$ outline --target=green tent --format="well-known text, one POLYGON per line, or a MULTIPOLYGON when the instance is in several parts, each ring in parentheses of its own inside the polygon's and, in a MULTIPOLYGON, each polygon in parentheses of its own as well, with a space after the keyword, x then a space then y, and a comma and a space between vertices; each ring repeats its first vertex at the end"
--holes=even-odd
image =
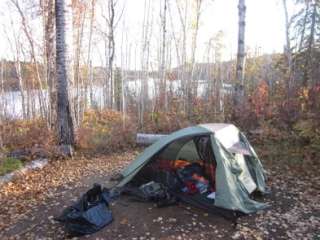
POLYGON ((199 153, 194 139, 201 137, 205 137, 210 140, 208 145, 212 150, 216 164, 216 172, 215 177, 216 189, 214 202, 212 202, 213 207, 221 208, 244 213, 252 213, 265 208, 267 204, 257 202, 251 198, 251 193, 256 192, 265 193, 265 179, 264 170, 260 161, 257 155, 243 133, 240 132, 238 128, 231 124, 202 124, 196 126, 185 128, 168 135, 162 137, 153 144, 147 148, 122 172, 122 178, 116 187, 122 187, 129 183, 141 171, 151 162, 157 157, 162 156, 169 160, 184 159, 191 161, 196 161, 200 159, 199 153))

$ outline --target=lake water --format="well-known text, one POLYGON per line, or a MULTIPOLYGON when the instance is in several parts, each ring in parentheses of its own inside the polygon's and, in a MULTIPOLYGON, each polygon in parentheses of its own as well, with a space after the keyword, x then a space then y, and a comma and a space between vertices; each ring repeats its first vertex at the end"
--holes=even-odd
MULTIPOLYGON (((12 91, 10 92, 5 92, 4 94, 0 94, 0 115, 10 118, 22 118, 22 99, 20 91, 12 91)), ((140 80, 126 81, 124 89, 126 96, 130 96, 134 99, 138 100, 140 93, 142 84, 140 80)), ((93 99, 95 103, 99 108, 103 108, 104 104, 103 87, 98 86, 94 86, 93 93, 93 99)), ((33 90, 30 95, 33 97, 29 101, 29 109, 34 109, 38 114, 40 109, 39 104, 38 94, 39 96, 39 90, 33 90)), ((159 80, 150 78, 148 81, 148 94, 150 99, 154 98, 156 92, 158 92, 159 80)), ((177 94, 182 94, 181 87, 181 80, 177 80, 173 81, 167 81, 167 91, 171 91, 177 94)), ((206 82, 200 80, 198 83, 198 96, 204 96, 208 87, 206 82)), ((45 101, 48 102, 48 94, 47 90, 43 90, 42 95, 45 101)), ((72 97, 76 97, 77 94, 74 88, 71 93, 72 97)), ((228 91, 229 85, 225 83, 224 88, 224 92, 228 91)), ((89 103, 90 98, 88 89, 86 98, 89 103)), ((28 95, 25 91, 24 96, 28 95)), ((84 95, 84 90, 82 90, 84 95)))

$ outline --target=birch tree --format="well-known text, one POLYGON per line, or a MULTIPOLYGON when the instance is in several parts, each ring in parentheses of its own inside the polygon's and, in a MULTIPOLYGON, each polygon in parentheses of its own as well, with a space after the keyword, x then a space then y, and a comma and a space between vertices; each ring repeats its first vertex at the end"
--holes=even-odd
POLYGON ((120 5, 119 0, 110 0, 106 2, 106 5, 102 5, 102 17, 105 22, 106 31, 101 31, 102 35, 104 39, 105 49, 105 58, 106 74, 104 88, 105 102, 105 106, 114 109, 116 108, 115 99, 114 67, 114 63, 116 55, 116 48, 115 35, 116 29, 122 17, 126 5, 120 5), (105 11, 108 14, 104 14, 105 11))
POLYGON ((197 48, 197 44, 199 28, 201 12, 201 8, 202 6, 203 0, 194 0, 193 4, 194 4, 193 10, 194 14, 194 18, 192 24, 193 33, 192 35, 191 56, 191 72, 190 77, 191 77, 190 82, 189 93, 188 95, 189 103, 188 113, 189 117, 192 111, 191 105, 192 107, 192 102, 189 101, 191 101, 193 97, 197 97, 198 81, 196 78, 195 73, 195 64, 197 48))
POLYGON ((284 11, 285 19, 285 29, 286 43, 284 51, 285 54, 287 59, 288 74, 287 87, 288 94, 289 94, 291 87, 292 75, 292 56, 290 38, 290 22, 289 17, 287 4, 287 0, 283 0, 282 2, 284 11))
POLYGON ((236 79, 235 92, 234 101, 237 106, 240 102, 241 102, 244 95, 244 90, 245 58, 245 29, 246 21, 245 23, 246 13, 246 9, 245 0, 239 0, 238 5, 238 15, 239 19, 238 30, 238 49, 237 54, 236 75, 236 79))
POLYGON ((167 30, 167 0, 163 0, 163 8, 161 12, 160 10, 161 24, 161 29, 162 35, 160 51, 160 67, 159 71, 160 79, 160 107, 165 109, 166 111, 168 106, 167 98, 167 94, 166 73, 166 44, 167 38, 166 40, 167 30))
MULTIPOLYGON (((5 116, 5 110, 6 104, 4 98, 5 91, 4 86, 4 80, 5 64, 5 60, 3 59, 1 59, 1 63, 0 78, 0 87, 1 87, 0 91, 0 95, 2 100, 0 100, 0 105, 1 109, 0 114, 0 122, 2 118, 3 117, 5 116)), ((1 149, 1 144, 0 147, 1 149)))
POLYGON ((316 60, 315 59, 315 50, 316 46, 320 43, 319 38, 320 30, 319 25, 320 27, 320 2, 316 0, 314 1, 313 1, 309 15, 309 33, 306 40, 306 53, 305 55, 304 74, 303 86, 307 86, 310 84, 315 84, 317 78, 313 73, 313 68, 319 64, 314 64, 316 60))
POLYGON ((74 129, 73 122, 70 105, 68 93, 68 78, 66 62, 66 58, 68 50, 66 46, 66 22, 65 13, 67 6, 68 2, 65 0, 55 0, 55 4, 56 40, 56 60, 57 102, 57 127, 58 143, 63 146, 65 145, 70 146, 74 146, 74 129))
POLYGON ((30 47, 30 53, 32 62, 34 66, 35 72, 36 77, 39 90, 37 96, 38 94, 38 99, 40 108, 40 112, 42 116, 48 119, 47 103, 46 103, 44 95, 42 89, 43 91, 43 86, 41 76, 40 69, 37 58, 35 42, 32 35, 32 32, 29 25, 26 17, 22 9, 18 0, 11 0, 12 3, 16 8, 19 14, 21 19, 22 29, 27 39, 28 43, 30 47))
POLYGON ((78 127, 82 118, 83 108, 83 104, 81 104, 83 97, 82 91, 83 87, 83 77, 81 77, 80 68, 80 62, 81 52, 83 41, 84 23, 86 15, 86 6, 84 2, 77 0, 78 1, 73 0, 72 12, 72 16, 73 38, 74 54, 73 52, 74 64, 74 79, 73 81, 75 85, 76 89, 76 94, 74 104, 75 123, 78 127))
POLYGON ((7 37, 9 43, 10 49, 13 55, 14 63, 14 67, 18 81, 18 86, 21 98, 21 102, 22 116, 23 119, 30 117, 28 109, 28 104, 26 104, 25 87, 24 81, 22 73, 21 60, 21 50, 22 46, 19 32, 17 33, 14 27, 14 24, 12 18, 11 20, 11 25, 12 39, 11 39, 7 30, 5 28, 5 33, 7 37))
MULTIPOLYGON (((0 113, 0 127, 2 124, 2 120, 5 116, 6 112, 5 110, 6 106, 6 103, 4 99, 4 93, 5 95, 4 86, 4 73, 5 63, 4 59, 1 59, 0 79, 0 88, 1 86, 0 93, 1 98, 0 103, 0 108, 1 106, 0 113)), ((0 150, 3 150, 3 137, 2 128, 0 128, 0 150)))
POLYGON ((139 79, 141 82, 140 95, 138 112, 139 118, 139 127, 143 130, 144 122, 144 114, 147 109, 147 104, 149 99, 149 95, 148 90, 149 86, 148 82, 149 74, 148 75, 150 60, 150 40, 152 32, 153 25, 152 2, 151 0, 145 0, 144 5, 144 9, 145 9, 143 18, 142 33, 142 39, 141 58, 140 56, 141 62, 141 69, 139 79))
POLYGON ((178 12, 179 20, 180 22, 182 35, 181 52, 180 57, 181 55, 181 59, 180 61, 181 67, 180 71, 181 71, 179 78, 181 82, 181 88, 183 92, 183 108, 186 113, 187 113, 189 104, 188 103, 189 99, 187 94, 189 90, 190 86, 188 78, 186 74, 187 56, 187 27, 188 7, 188 1, 186 0, 184 2, 184 4, 181 4, 179 0, 176 0, 176 4, 178 12))
POLYGON ((303 5, 302 10, 298 14, 293 17, 292 22, 293 31, 297 33, 296 37, 300 39, 299 45, 295 47, 294 59, 295 65, 295 72, 302 72, 299 77, 296 73, 294 78, 300 78, 301 82, 304 87, 312 86, 319 83, 319 57, 320 35, 320 1, 316 0, 308 1, 301 0, 297 1, 303 5))
POLYGON ((115 107, 114 106, 114 82, 113 69, 115 53, 115 42, 114 38, 115 22, 115 6, 116 2, 113 1, 115 0, 108 0, 107 3, 106 10, 103 9, 101 10, 107 12, 107 15, 102 14, 102 16, 105 21, 106 26, 107 28, 107 32, 104 36, 105 46, 106 70, 105 87, 104 91, 105 97, 105 106, 111 108, 115 107))
POLYGON ((54 0, 43 0, 42 3, 43 18, 44 24, 44 39, 45 59, 46 79, 48 86, 49 94, 48 105, 48 119, 50 127, 54 127, 54 123, 56 122, 56 103, 57 95, 56 97, 55 76, 55 11, 54 0))
POLYGON ((89 83, 89 91, 90 107, 94 106, 93 89, 93 72, 91 56, 92 45, 93 27, 94 27, 95 13, 96 0, 91 0, 90 20, 89 33, 88 53, 87 58, 87 64, 89 69, 87 79, 88 77, 89 83))
POLYGON ((115 52, 115 48, 114 31, 115 13, 114 4, 114 0, 109 0, 108 3, 108 17, 109 15, 108 22, 108 55, 108 74, 110 86, 110 107, 114 109, 114 83, 113 68, 115 52))
MULTIPOLYGON (((1 95, 0 104, 0 108, 1 106, 0 113, 0 125, 1 127, 2 125, 2 121, 6 114, 6 104, 4 96, 5 96, 4 81, 5 62, 4 60, 5 59, 1 59, 0 79, 0 97, 1 95)), ((3 150, 3 135, 2 128, 0 127, 0 151, 3 150)))

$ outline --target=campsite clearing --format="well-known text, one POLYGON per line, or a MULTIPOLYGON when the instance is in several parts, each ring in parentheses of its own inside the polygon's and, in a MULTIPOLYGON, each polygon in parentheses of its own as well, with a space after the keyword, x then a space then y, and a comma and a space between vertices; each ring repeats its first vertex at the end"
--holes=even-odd
MULTIPOLYGON (((317 168, 307 170, 300 168, 284 167, 274 161, 272 165, 267 161, 262 162, 268 171, 269 180, 267 184, 271 187, 272 194, 263 200, 272 204, 272 208, 241 218, 237 227, 235 229, 230 222, 217 215, 212 215, 184 204, 163 208, 155 208, 152 203, 141 203, 131 201, 127 198, 122 198, 111 207, 115 218, 114 222, 97 233, 89 236, 88 239, 214 239, 318 239, 320 234, 320 191, 319 184, 320 180, 317 168)), ((64 207, 68 206, 96 182, 103 183, 107 181, 111 175, 123 168, 139 153, 137 151, 107 156, 91 158, 77 157, 71 160, 52 162, 42 170, 33 172, 13 182, 2 187, 0 193, 0 239, 64 239, 66 236, 61 225, 53 220, 54 216, 59 215, 64 207)))

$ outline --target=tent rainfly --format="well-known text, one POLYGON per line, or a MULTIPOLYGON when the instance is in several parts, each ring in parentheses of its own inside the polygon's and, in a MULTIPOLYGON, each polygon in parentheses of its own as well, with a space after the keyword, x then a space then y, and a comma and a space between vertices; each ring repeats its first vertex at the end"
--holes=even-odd
POLYGON ((267 204, 258 202, 252 199, 252 192, 266 193, 264 169, 256 153, 245 136, 238 128, 231 124, 220 124, 202 124, 195 126, 182 129, 167 135, 162 136, 154 143, 145 149, 121 174, 121 178, 116 186, 120 188, 130 183, 142 171, 150 164, 160 158, 170 161, 174 161, 178 159, 183 159, 192 162, 203 160, 206 158, 212 158, 211 160, 215 165, 215 198, 211 205, 215 208, 248 214, 266 208, 267 204), (205 151, 199 146, 205 142, 205 151), (209 151, 213 154, 202 154, 209 151))

